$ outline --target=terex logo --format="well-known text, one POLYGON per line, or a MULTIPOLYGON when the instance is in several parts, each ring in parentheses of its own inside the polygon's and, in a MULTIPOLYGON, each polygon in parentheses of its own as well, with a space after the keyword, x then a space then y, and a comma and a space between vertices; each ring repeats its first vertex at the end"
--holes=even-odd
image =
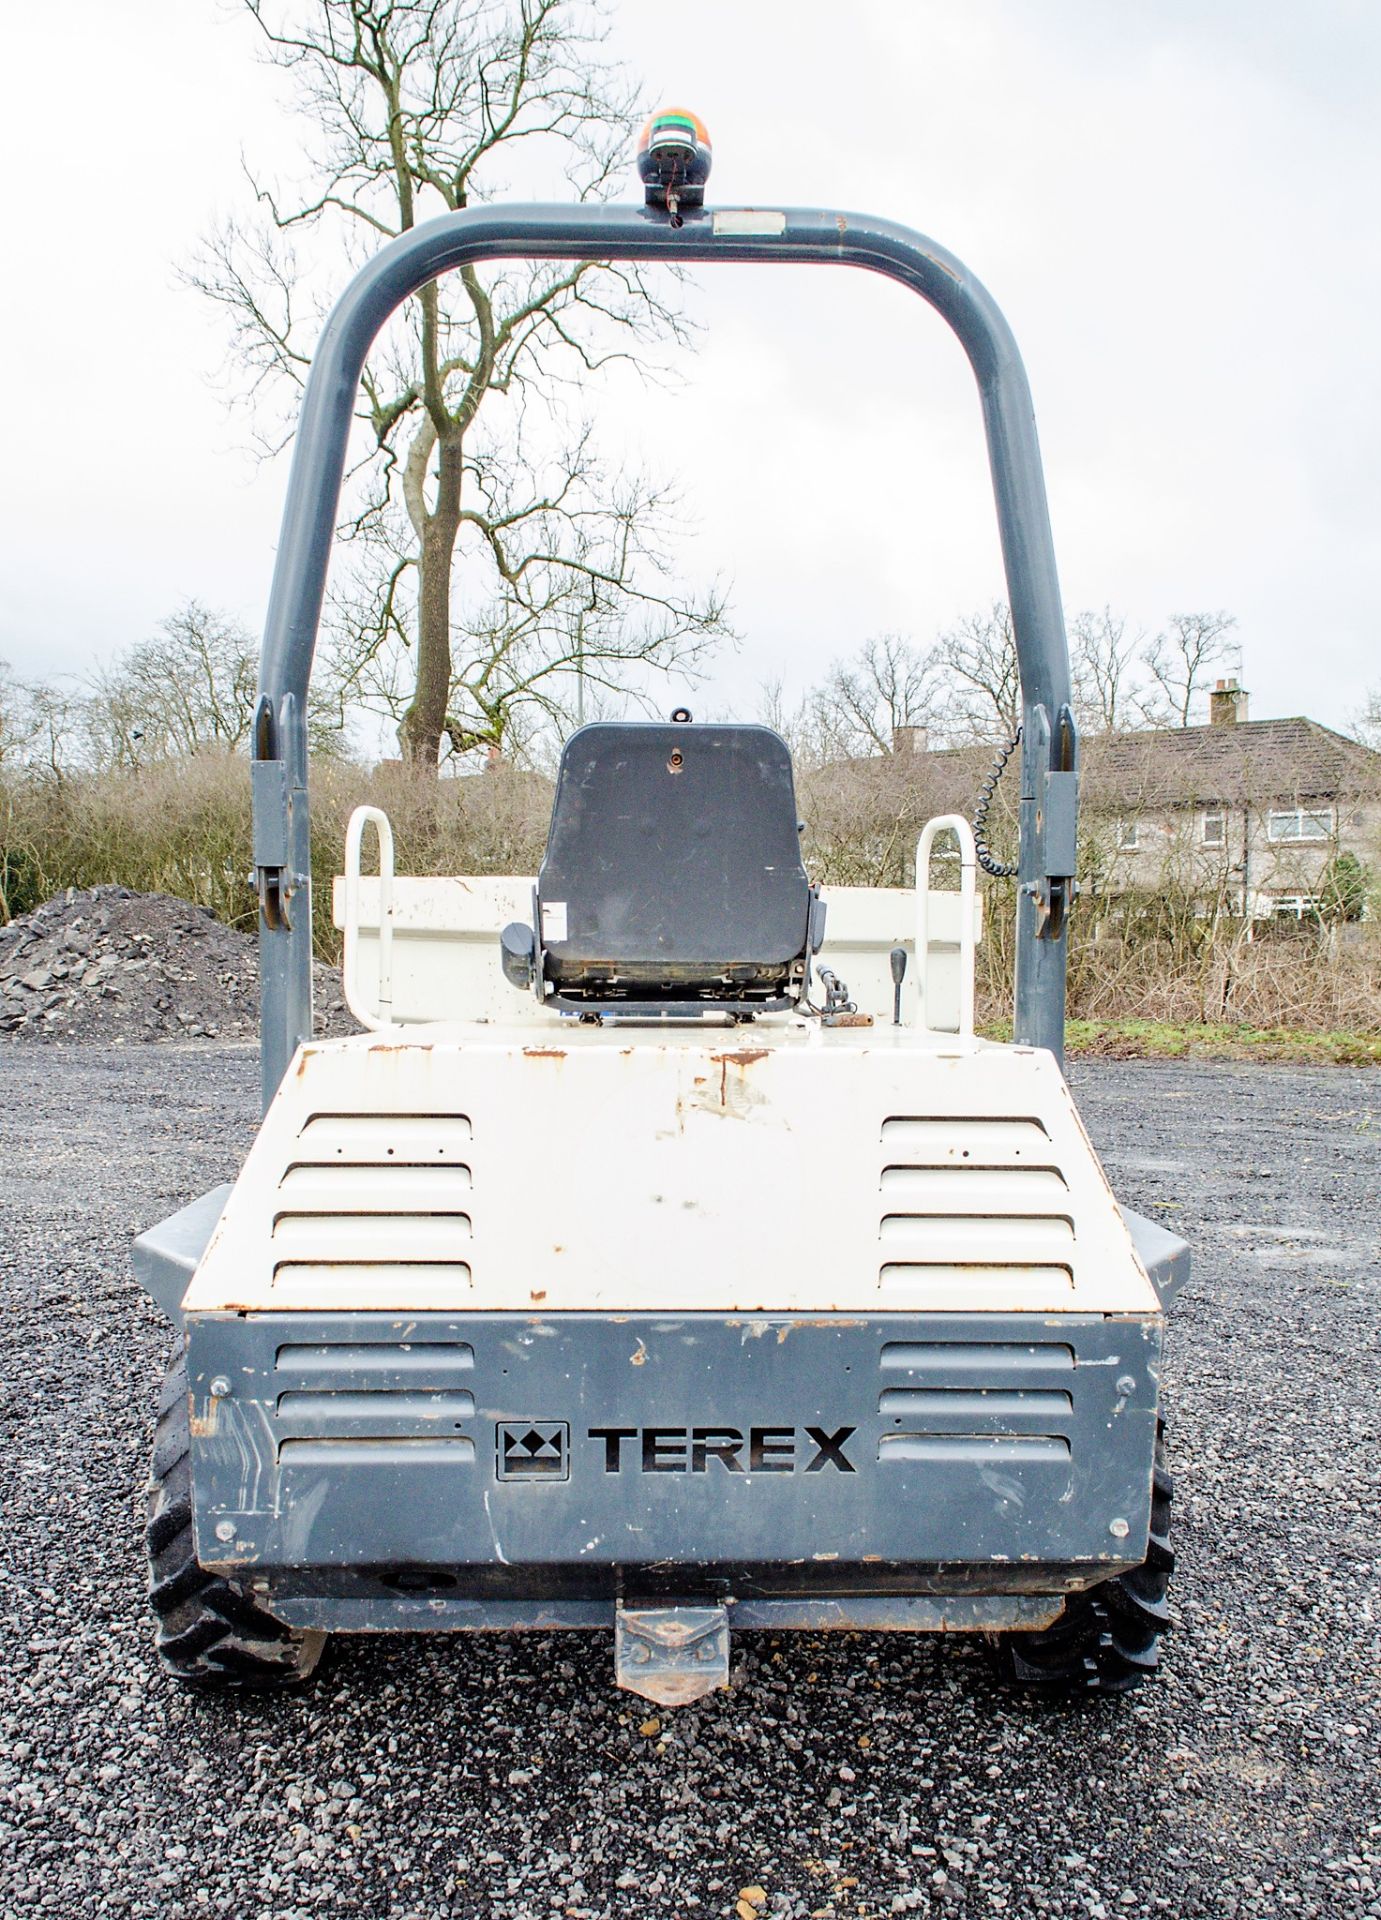
POLYGON ((600 1427, 587 1429, 589 1438, 603 1443, 605 1473, 614 1474, 624 1470, 629 1460, 644 1473, 707 1473, 712 1462, 733 1473, 765 1473, 820 1472, 829 1467, 846 1474, 857 1471, 843 1450, 857 1429, 846 1425, 832 1432, 806 1425, 800 1441, 797 1427, 751 1427, 746 1431, 725 1427, 661 1428, 600 1427))

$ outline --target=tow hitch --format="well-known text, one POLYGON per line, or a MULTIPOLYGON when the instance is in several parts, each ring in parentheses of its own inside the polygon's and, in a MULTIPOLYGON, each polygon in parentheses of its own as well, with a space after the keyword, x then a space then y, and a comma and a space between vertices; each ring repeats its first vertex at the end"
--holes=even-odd
POLYGON ((725 1605, 642 1608, 619 1605, 615 1620, 615 1676, 618 1685, 664 1706, 684 1705, 728 1684, 729 1624, 725 1605))

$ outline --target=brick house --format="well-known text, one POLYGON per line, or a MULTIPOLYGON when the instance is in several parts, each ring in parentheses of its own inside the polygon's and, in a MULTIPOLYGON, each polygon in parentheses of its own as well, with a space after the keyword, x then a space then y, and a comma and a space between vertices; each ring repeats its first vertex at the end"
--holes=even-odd
MULTIPOLYGON (((1086 896, 1170 890, 1195 900, 1201 910, 1250 919, 1305 918, 1337 896, 1338 856, 1352 855, 1373 885, 1381 875, 1381 754, 1306 717, 1249 720, 1246 693, 1233 681, 1221 681, 1211 695, 1208 725, 1085 737, 1082 744, 1081 867, 1086 896)), ((908 822, 944 811, 970 815, 993 752, 985 746, 929 750, 923 728, 898 728, 891 753, 824 769, 825 786, 858 819, 904 811, 908 822)), ((1008 835, 1018 776, 1015 758, 1000 788, 1008 835)))
POLYGON ((1221 910, 1257 921, 1275 917, 1300 919, 1338 902, 1338 856, 1350 855, 1370 874, 1381 864, 1381 755, 1305 716, 1252 721, 1247 716, 1247 696, 1234 681, 1221 681, 1212 693, 1209 725, 1089 739, 1085 744, 1083 789, 1088 830, 1097 839, 1090 864, 1109 893, 1155 888, 1171 881, 1221 910))

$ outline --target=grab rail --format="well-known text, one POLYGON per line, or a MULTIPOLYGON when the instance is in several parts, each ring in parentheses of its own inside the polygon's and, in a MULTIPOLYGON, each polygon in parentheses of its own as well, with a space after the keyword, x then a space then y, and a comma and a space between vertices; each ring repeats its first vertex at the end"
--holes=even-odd
POLYGON ((394 844, 391 824, 386 814, 375 806, 356 806, 348 821, 345 849, 342 983, 347 1006, 354 1017, 368 1030, 378 1031, 395 1024, 392 1009, 392 963, 394 844), (376 1008, 369 1007, 358 981, 358 949, 360 918, 361 855, 364 830, 370 823, 375 827, 379 854, 378 991, 376 1008))
POLYGON ((930 957, 929 916, 929 865, 934 842, 940 833, 951 830, 958 839, 961 865, 959 923, 960 1002, 958 1037, 972 1039, 974 1031, 976 940, 975 934, 977 857, 972 825, 962 816, 954 814, 932 818, 921 832, 916 852, 916 910, 917 1026, 923 1031, 946 1031, 929 1027, 926 1019, 930 957))

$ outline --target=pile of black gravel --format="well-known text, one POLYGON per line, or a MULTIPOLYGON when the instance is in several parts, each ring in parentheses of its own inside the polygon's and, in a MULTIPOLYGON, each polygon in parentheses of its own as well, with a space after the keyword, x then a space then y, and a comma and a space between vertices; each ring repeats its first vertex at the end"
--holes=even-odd
MULTIPOLYGON (((257 950, 255 940, 218 922, 207 910, 169 895, 137 893, 117 885, 69 890, 0 930, 0 1034, 17 1040, 115 1043, 169 1039, 250 1038, 258 1031, 257 950)), ((317 1032, 350 1028, 336 975, 318 966, 315 987, 317 1032)))

